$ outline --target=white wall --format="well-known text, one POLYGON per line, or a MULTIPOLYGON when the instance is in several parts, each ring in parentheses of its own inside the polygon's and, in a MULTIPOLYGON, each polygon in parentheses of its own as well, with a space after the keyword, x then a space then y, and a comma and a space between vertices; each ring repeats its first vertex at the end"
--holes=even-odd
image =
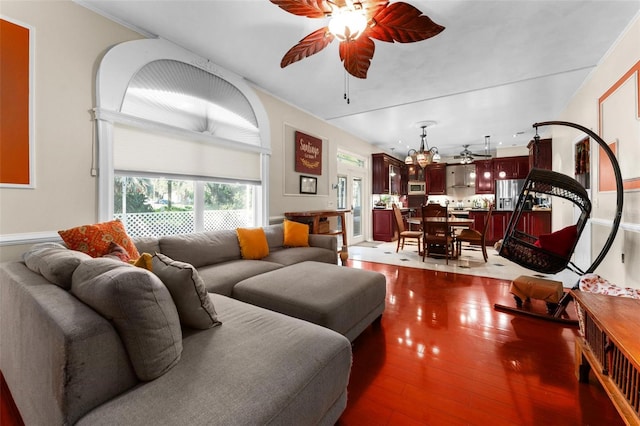
MULTIPOLYGON (((578 123, 598 133, 598 99, 640 60, 640 14, 620 38, 574 96, 558 120, 578 123)), ((624 207, 621 226, 613 246, 596 272, 613 283, 625 287, 640 288, 640 224, 638 218, 640 207, 640 190, 624 192, 624 207), (621 259, 623 252, 625 256, 624 264, 621 259)), ((591 185, 593 206, 592 219, 592 254, 593 260, 598 255, 611 229, 611 223, 615 215, 616 194, 611 192, 598 192, 597 179, 597 150, 592 149, 591 161, 592 173, 591 185)), ((575 143, 585 136, 580 132, 566 127, 552 126, 553 146, 553 169, 572 176, 574 172, 573 151, 575 143)), ((553 220, 555 230, 571 223, 573 219, 569 204, 560 206, 553 202, 553 220)), ((622 106, 627 111, 637 111, 638 105, 634 103, 622 106)), ((640 140, 635 140, 636 145, 640 154, 640 140)))
MULTIPOLYGON (((372 145, 340 129, 335 127, 320 119, 302 111, 279 99, 257 90, 258 95, 263 103, 267 112, 271 126, 271 136, 272 154, 270 164, 270 195, 269 200, 270 216, 273 222, 280 220, 286 211, 300 211, 330 209, 336 209, 336 191, 331 189, 331 185, 337 183, 337 168, 336 157, 339 148, 355 153, 370 159, 371 153, 377 152, 372 145), (285 191, 285 179, 293 180, 297 183, 299 174, 294 171, 294 158, 286 154, 291 154, 291 147, 284 144, 293 143, 292 135, 288 134, 292 129, 299 130, 312 136, 320 138, 325 142, 323 147, 327 152, 328 164, 326 176, 318 176, 319 181, 324 180, 328 189, 325 193, 314 196, 294 194, 289 191, 285 191)), ((365 190, 366 197, 371 195, 371 176, 370 171, 367 178, 369 181, 365 190)), ((371 205, 370 200, 363 200, 363 205, 367 206, 371 205)), ((369 234, 371 229, 364 229, 369 234)))
MULTIPOLYGON (((95 79, 96 69, 102 56, 111 45, 141 37, 135 33, 69 1, 3 1, 0 11, 3 16, 33 27, 35 31, 35 173, 36 189, 0 188, 0 236, 52 234, 57 230, 97 221, 97 179, 90 174, 93 162, 93 129, 90 110, 95 106, 95 79)), ((0 260, 12 259, 25 250, 23 246, 0 246, 0 260)))

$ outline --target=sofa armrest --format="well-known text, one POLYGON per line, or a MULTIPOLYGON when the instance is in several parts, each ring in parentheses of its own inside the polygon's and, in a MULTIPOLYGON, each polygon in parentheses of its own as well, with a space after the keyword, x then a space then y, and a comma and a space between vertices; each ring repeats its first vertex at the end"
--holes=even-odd
POLYGON ((309 234, 309 246, 316 247, 328 249, 337 252, 337 238, 335 235, 311 234, 309 234))
POLYGON ((92 409, 135 385, 138 381, 134 374, 127 354, 117 332, 109 322, 65 290, 49 282, 40 275, 30 271, 23 262, 8 262, 0 265, 0 359, 0 367, 25 424, 72 424, 92 409))

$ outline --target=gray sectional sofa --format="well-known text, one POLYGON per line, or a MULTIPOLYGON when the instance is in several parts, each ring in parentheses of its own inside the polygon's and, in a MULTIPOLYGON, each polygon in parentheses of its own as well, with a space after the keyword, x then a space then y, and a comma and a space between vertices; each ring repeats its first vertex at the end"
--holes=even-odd
POLYGON ((209 306, 211 324, 201 329, 185 326, 179 300, 154 273, 111 259, 98 259, 55 245, 34 246, 25 256, 25 260, 0 264, 0 367, 26 424, 68 425, 135 424, 249 425, 334 424, 346 406, 346 391, 351 363, 351 341, 384 311, 385 281, 381 274, 337 266, 337 250, 335 236, 309 235, 310 247, 283 247, 282 225, 264 227, 269 245, 269 256, 261 260, 242 260, 235 231, 220 231, 156 238, 139 238, 135 242, 139 252, 163 254, 196 269, 199 282, 209 291, 199 295, 209 306), (298 279, 307 267, 313 274, 301 283, 291 282, 297 293, 282 300, 264 299, 264 292, 252 303, 251 288, 272 289, 271 294, 287 292, 283 277, 298 279), (343 281, 342 290, 334 285, 319 298, 322 280, 343 281), (310 285, 309 299, 321 299, 309 305, 300 289, 310 285), (244 287, 243 302, 233 295, 235 286, 244 287))

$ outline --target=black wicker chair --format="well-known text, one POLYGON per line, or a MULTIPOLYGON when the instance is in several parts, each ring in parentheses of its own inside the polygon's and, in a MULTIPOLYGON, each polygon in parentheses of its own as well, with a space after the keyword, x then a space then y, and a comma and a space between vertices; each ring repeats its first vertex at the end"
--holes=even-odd
MULTIPOLYGON (((602 261, 612 245, 618 230, 622 214, 623 200, 623 185, 619 165, 611 149, 599 136, 589 129, 574 123, 558 121, 535 123, 536 133, 534 144, 539 140, 537 127, 549 125, 561 125, 575 128, 584 132, 597 142, 607 155, 612 165, 616 181, 617 197, 616 213, 609 236, 600 253, 587 270, 583 271, 570 260, 591 212, 591 203, 583 186, 571 177, 550 170, 532 169, 526 179, 514 211, 504 236, 499 255, 528 269, 545 274, 553 274, 568 268, 579 275, 593 272, 602 261), (566 254, 562 255, 545 249, 536 244, 537 237, 522 232, 521 218, 526 205, 526 198, 531 193, 540 193, 569 200, 577 206, 581 212, 576 224, 576 237, 566 254)), ((549 315, 540 314, 498 304, 493 305, 496 309, 549 319, 556 321, 567 322, 562 316, 568 304, 572 299, 570 293, 564 293, 554 312, 549 315)), ((572 289, 577 289, 577 284, 572 289)))

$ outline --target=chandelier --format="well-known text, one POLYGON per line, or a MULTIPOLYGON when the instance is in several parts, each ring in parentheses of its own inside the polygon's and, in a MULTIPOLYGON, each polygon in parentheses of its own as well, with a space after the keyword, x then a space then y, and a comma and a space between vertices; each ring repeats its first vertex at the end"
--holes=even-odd
POLYGON ((424 169, 428 165, 434 162, 436 163, 440 161, 441 157, 438 152, 438 148, 436 147, 429 148, 426 138, 426 124, 422 125, 421 143, 419 151, 412 149, 409 150, 405 159, 405 164, 410 165, 418 165, 424 169))

